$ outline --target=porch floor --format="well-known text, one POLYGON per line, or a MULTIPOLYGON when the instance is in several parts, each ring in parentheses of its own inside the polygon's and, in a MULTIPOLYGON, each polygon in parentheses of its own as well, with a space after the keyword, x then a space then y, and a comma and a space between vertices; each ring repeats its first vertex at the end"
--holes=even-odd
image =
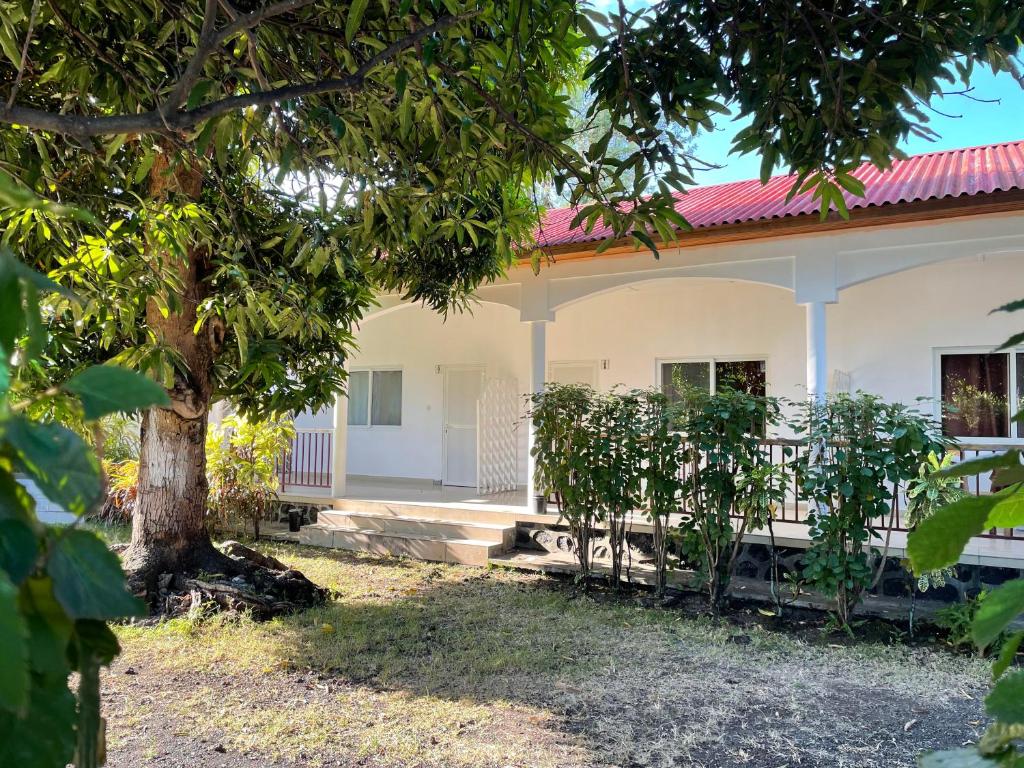
MULTIPOLYGON (((412 503, 443 506, 454 505, 481 506, 493 509, 506 509, 510 511, 525 512, 527 504, 525 487, 520 486, 517 490, 492 494, 481 494, 474 488, 441 485, 429 480, 402 478, 385 478, 350 475, 346 479, 346 492, 341 498, 364 501, 412 503)), ((297 486, 286 486, 280 497, 287 501, 312 500, 326 502, 332 500, 330 488, 317 488, 297 486)))
MULTIPOLYGON (((282 501, 351 508, 362 502, 391 514, 409 514, 434 518, 495 523, 552 525, 560 522, 553 506, 546 515, 538 515, 527 506, 526 488, 520 487, 516 491, 485 495, 477 493, 476 489, 441 485, 425 480, 355 476, 347 477, 346 492, 342 498, 331 497, 330 488, 315 488, 287 486, 280 496, 282 501)), ((976 538, 970 541, 960 559, 960 563, 1024 570, 1024 539, 976 538)), ((808 527, 802 523, 778 521, 773 525, 777 546, 805 548, 809 544, 808 527)), ((904 531, 893 531, 889 537, 888 554, 895 558, 904 558, 907 535, 904 531)), ((650 532, 650 526, 645 516, 637 514, 631 522, 632 531, 650 532)), ((750 543, 770 543, 768 531, 747 532, 745 540, 750 543)), ((870 543, 880 550, 885 548, 885 541, 875 540, 870 543)))

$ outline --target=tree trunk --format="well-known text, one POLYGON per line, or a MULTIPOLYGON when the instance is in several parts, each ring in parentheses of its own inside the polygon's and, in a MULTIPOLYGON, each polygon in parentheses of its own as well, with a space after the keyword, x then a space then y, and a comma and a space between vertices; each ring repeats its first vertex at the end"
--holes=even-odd
MULTIPOLYGON (((170 408, 151 408, 142 418, 137 500, 133 520, 132 542, 125 554, 125 568, 132 583, 150 591, 157 576, 165 572, 177 573, 224 563, 212 545, 204 523, 207 498, 205 443, 209 408, 212 396, 212 367, 221 337, 220 329, 205 325, 196 331, 197 307, 206 297, 205 274, 209 260, 204 248, 191 248, 183 260, 168 253, 150 254, 156 268, 175 269, 182 288, 177 297, 180 309, 164 315, 152 297, 146 305, 146 324, 158 342, 177 352, 186 369, 175 371, 170 408)), ((151 198, 158 203, 167 202, 172 191, 177 198, 197 202, 202 191, 202 175, 197 163, 182 158, 171 166, 172 147, 166 145, 152 166, 150 186, 151 198)))
MULTIPOLYGON (((294 570, 269 569, 257 558, 224 554, 213 546, 204 523, 208 492, 205 445, 209 412, 213 393, 213 364, 223 344, 224 325, 216 319, 197 327, 197 309, 207 297, 210 254, 205 247, 190 248, 183 259, 168 253, 149 254, 154 270, 173 269, 180 288, 172 304, 178 308, 165 314, 151 297, 146 306, 146 325, 158 343, 174 351, 182 366, 176 364, 169 408, 151 408, 142 419, 138 482, 131 544, 124 554, 124 565, 131 590, 145 597, 153 609, 162 612, 184 604, 175 597, 186 593, 234 610, 249 610, 262 618, 324 601, 328 593, 294 570), (203 587, 185 576, 203 573, 203 587)), ((202 190, 202 173, 196 160, 186 156, 171 164, 173 150, 168 144, 154 162, 149 189, 153 202, 199 201, 202 190)), ((190 610, 196 599, 188 599, 190 610)))

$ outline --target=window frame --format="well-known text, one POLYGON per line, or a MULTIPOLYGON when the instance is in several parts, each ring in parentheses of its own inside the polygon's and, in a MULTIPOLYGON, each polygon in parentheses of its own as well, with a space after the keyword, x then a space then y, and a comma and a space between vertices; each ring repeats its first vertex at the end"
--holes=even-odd
POLYGON ((1018 409, 1015 404, 1020 402, 1021 393, 1017 387, 1017 356, 1024 353, 1024 346, 1017 346, 1002 350, 997 350, 998 344, 978 345, 933 347, 932 367, 933 414, 939 426, 940 430, 944 429, 942 409, 942 356, 947 355, 967 355, 976 354, 980 355, 1003 354, 1008 356, 1007 415, 1010 437, 977 437, 953 435, 948 436, 962 443, 995 446, 1015 446, 1024 445, 1024 436, 1014 436, 1018 426, 1011 418, 1018 409))
POLYGON ((771 384, 771 359, 769 355, 752 354, 746 355, 691 356, 687 357, 656 357, 655 362, 655 376, 656 386, 660 391, 663 387, 662 372, 663 364, 680 363, 707 363, 710 367, 709 385, 711 389, 709 394, 715 394, 717 390, 716 362, 764 362, 765 390, 766 396, 770 396, 771 384))
MULTIPOLYGON (((347 370, 349 376, 358 372, 367 372, 368 378, 366 408, 366 424, 349 424, 346 414, 346 425, 348 430, 401 430, 405 423, 404 407, 406 399, 406 395, 404 367, 397 365, 379 365, 375 366, 355 366, 347 370), (400 425, 372 424, 373 382, 373 372, 396 372, 401 374, 402 380, 402 393, 399 405, 400 425)), ((346 404, 351 408, 351 401, 346 404)))

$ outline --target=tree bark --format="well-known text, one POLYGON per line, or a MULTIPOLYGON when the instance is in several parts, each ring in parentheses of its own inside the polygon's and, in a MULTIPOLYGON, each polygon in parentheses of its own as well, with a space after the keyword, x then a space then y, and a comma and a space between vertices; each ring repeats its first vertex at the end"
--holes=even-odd
MULTIPOLYGON (((154 269, 173 269, 180 286, 176 298, 179 309, 164 314, 153 297, 147 302, 145 323, 157 342, 173 350, 183 365, 176 366, 169 408, 152 408, 143 415, 136 501, 131 542, 122 559, 131 590, 144 597, 155 612, 171 611, 176 603, 175 595, 184 589, 191 594, 199 582, 184 577, 203 574, 206 595, 223 608, 251 611, 260 618, 322 602, 328 594, 296 571, 268 569, 258 558, 226 554, 214 547, 205 524, 208 492, 205 445, 213 388, 213 365, 223 343, 224 324, 215 319, 197 327, 197 311, 209 292, 207 280, 211 261, 207 247, 193 247, 180 259, 169 253, 149 254, 154 269)), ((150 191, 153 202, 199 201, 204 180, 198 163, 187 153, 172 164, 174 148, 165 144, 151 171, 150 191)))
MULTIPOLYGON (((151 408, 142 418, 137 500, 133 520, 132 540, 123 560, 133 586, 150 592, 159 573, 177 573, 224 564, 226 560, 214 549, 205 526, 207 492, 205 444, 209 408, 212 395, 212 369, 220 334, 206 326, 196 330, 197 308, 206 296, 205 273, 210 258, 203 248, 191 248, 184 259, 177 259, 169 253, 150 254, 155 266, 162 260, 164 269, 175 269, 181 284, 180 311, 163 314, 152 297, 147 301, 146 324, 158 341, 180 355, 185 371, 175 371, 170 408, 151 408)), ((166 145, 151 168, 150 198, 159 203, 169 201, 173 192, 178 198, 197 202, 202 192, 202 174, 196 162, 183 158, 171 165, 172 148, 166 145)))

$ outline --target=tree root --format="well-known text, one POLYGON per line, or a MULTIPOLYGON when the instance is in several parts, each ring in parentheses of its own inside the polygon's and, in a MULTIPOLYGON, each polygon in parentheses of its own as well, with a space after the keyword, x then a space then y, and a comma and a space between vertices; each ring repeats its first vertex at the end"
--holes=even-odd
POLYGON ((306 578, 301 572, 291 569, 276 559, 258 552, 235 541, 227 541, 218 549, 212 547, 195 560, 191 568, 181 572, 166 572, 146 575, 129 571, 129 585, 149 604, 152 618, 188 616, 200 617, 223 612, 247 614, 258 620, 264 620, 313 606, 325 601, 329 593, 306 578))

